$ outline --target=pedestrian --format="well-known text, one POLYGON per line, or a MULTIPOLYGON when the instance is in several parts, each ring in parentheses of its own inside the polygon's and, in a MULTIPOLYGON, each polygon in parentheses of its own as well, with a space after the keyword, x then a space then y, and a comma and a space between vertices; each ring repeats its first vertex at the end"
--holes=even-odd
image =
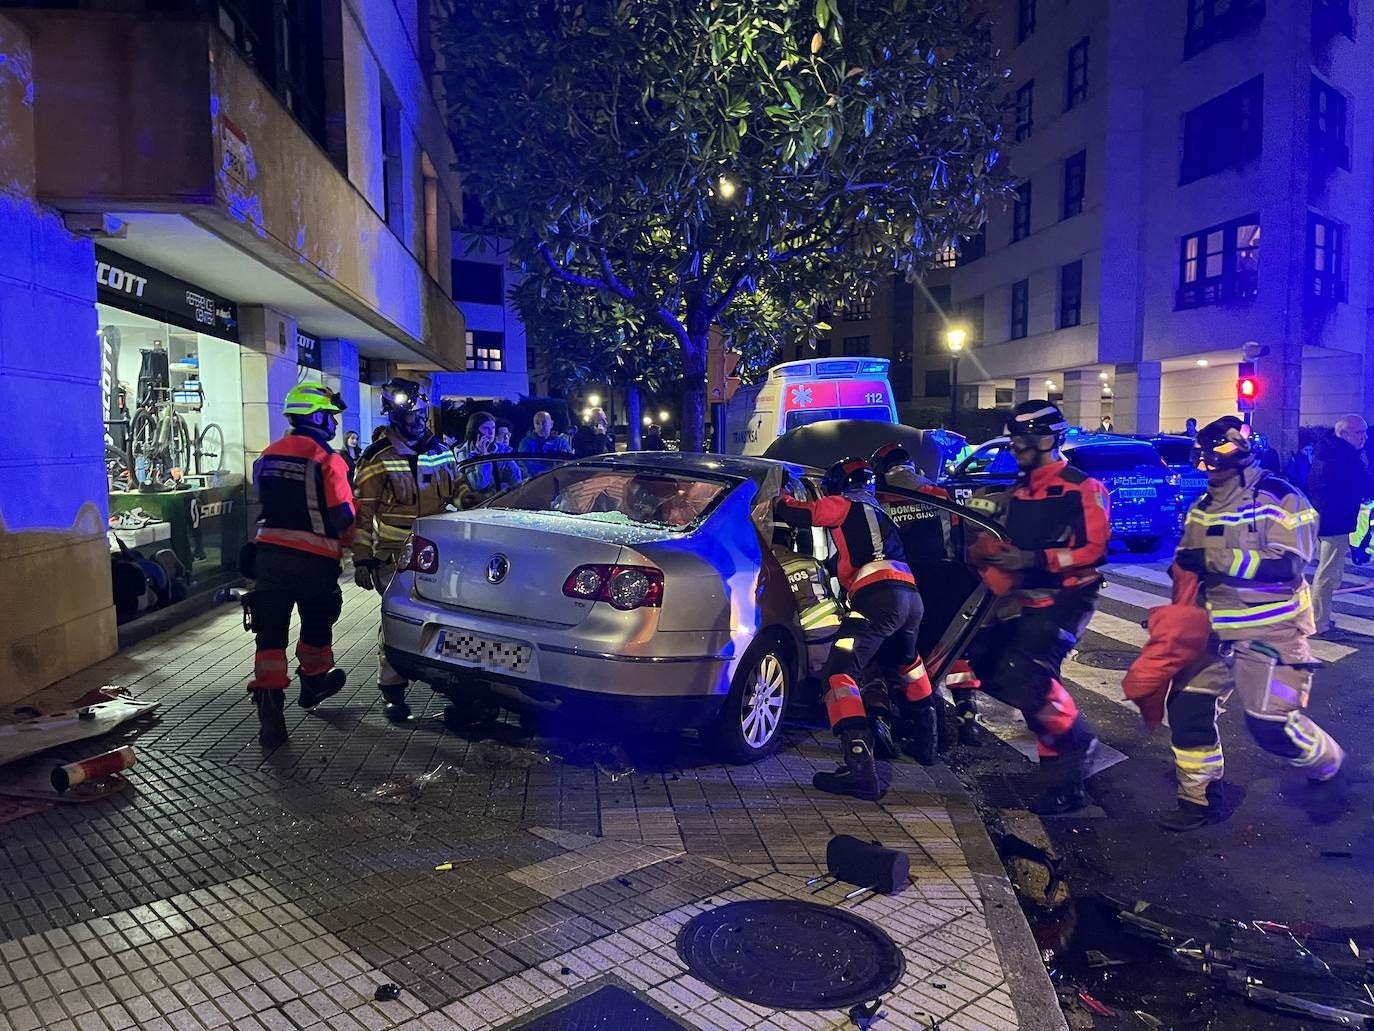
POLYGON ((299 706, 310 709, 339 691, 347 680, 345 672, 335 666, 332 648, 333 627, 342 610, 342 596, 339 586, 342 553, 353 532, 356 513, 345 460, 328 445, 337 432, 337 417, 346 408, 340 396, 317 382, 303 382, 289 389, 283 411, 291 425, 290 433, 268 446, 253 464, 253 481, 261 508, 252 560, 254 585, 250 603, 256 646, 254 670, 248 689, 259 719, 259 743, 266 749, 285 744, 284 691, 289 685, 287 650, 292 609, 300 611, 300 634, 296 649, 300 685, 299 706))
POLYGON ((1303 573, 1315 550, 1319 516, 1303 495, 1286 482, 1255 466, 1247 429, 1235 416, 1225 416, 1202 428, 1193 450, 1199 466, 1208 472, 1209 490, 1189 508, 1174 564, 1201 577, 1213 637, 1204 667, 1169 695, 1167 704, 1178 784, 1177 808, 1160 816, 1162 828, 1179 832, 1199 828, 1217 818, 1212 789, 1224 776, 1224 759, 1217 727, 1218 706, 1235 690, 1244 709, 1246 727, 1259 746, 1305 772, 1312 783, 1329 782, 1339 771, 1345 756, 1340 746, 1304 713, 1311 690, 1313 659, 1307 639, 1314 630, 1311 595, 1303 573))
MULTIPOLYGON (((464 479, 469 490, 482 497, 488 496, 510 488, 521 482, 521 474, 516 462, 507 460, 472 465, 462 470, 464 479)), ((468 459, 494 455, 502 453, 496 437, 497 425, 495 417, 488 412, 478 411, 469 416, 464 442, 457 448, 456 457, 460 463, 468 459)))
MULTIPOLYGON (((354 578, 358 587, 384 594, 396 571, 397 559, 418 518, 437 514, 457 506, 460 482, 454 453, 435 436, 429 426, 430 403, 417 382, 393 377, 382 386, 382 414, 385 418, 384 434, 364 452, 356 478, 358 526, 353 542, 354 578)), ((392 723, 406 720, 411 712, 404 699, 408 683, 387 661, 378 627, 378 689, 384 700, 383 713, 392 723)))
POLYGON ((1196 418, 1191 417, 1186 420, 1185 427, 1183 434, 1191 439, 1196 439, 1198 429, 1196 418))
POLYGON ((513 453, 512 438, 512 425, 504 419, 498 419, 496 423, 495 438, 495 448, 497 452, 508 453, 513 453))
POLYGON ((1113 432, 1113 422, 1110 415, 1103 415, 1100 419, 1100 424, 1097 432, 1109 434, 1113 432))
POLYGON ((1251 444, 1254 464, 1276 476, 1280 474, 1281 466, 1278 452, 1270 445, 1266 434, 1251 431, 1251 444))
POLYGON ((1109 495, 1103 484, 1070 467, 1060 451, 1069 427, 1060 408, 1046 400, 1030 400, 1014 407, 1005 427, 1020 472, 1014 485, 1001 493, 970 498, 969 507, 991 514, 1008 529, 1009 541, 1002 545, 983 537, 971 552, 993 571, 984 575, 1001 592, 992 623, 975 638, 967 658, 982 690, 1021 711, 1036 738, 1044 786, 1031 811, 1044 816, 1079 810, 1086 801, 1084 783, 1098 739, 1062 683, 1060 667, 1091 619, 1103 578, 1097 569, 1105 562, 1110 534, 1109 495))
POLYGON ((666 444, 663 439, 661 426, 657 424, 649 424, 642 440, 642 450, 649 451, 663 451, 667 450, 666 444))
POLYGON ((362 454, 357 431, 350 430, 345 433, 343 446, 341 453, 348 468, 348 477, 350 485, 353 483, 357 466, 362 454))
MULTIPOLYGON (((517 454, 555 455, 569 458, 573 457, 573 448, 566 437, 555 431, 552 416, 546 411, 538 411, 533 416, 531 429, 520 441, 517 448, 517 454)), ((524 466, 530 475, 535 475, 549 469, 555 463, 527 461, 524 466)))
POLYGON ((1290 458, 1286 466, 1285 475, 1289 482, 1305 493, 1309 493, 1309 481, 1312 465, 1315 459, 1317 447, 1316 443, 1309 442, 1298 449, 1290 458))
POLYGON ((1362 505, 1374 492, 1364 453, 1368 425, 1360 416, 1351 414, 1336 421, 1334 433, 1319 443, 1308 479, 1308 496, 1319 517, 1318 536, 1318 565, 1312 586, 1314 630, 1319 635, 1336 631, 1331 600, 1342 580, 1351 547, 1351 536, 1356 530, 1362 505))
POLYGON ((580 458, 615 452, 614 440, 609 431, 607 416, 601 408, 592 408, 586 423, 579 428, 572 438, 571 445, 576 456, 580 458))
POLYGON ((870 463, 854 457, 831 465, 822 481, 827 496, 815 501, 800 501, 784 493, 773 507, 774 520, 800 532, 819 527, 827 529, 837 563, 836 574, 850 611, 842 621, 821 678, 827 690, 823 698, 832 730, 840 738, 845 767, 813 775, 813 784, 819 791, 877 801, 885 792, 876 770, 874 737, 858 681, 870 663, 879 660, 892 682, 900 683, 903 702, 933 713, 932 690, 916 645, 923 611, 921 597, 906 561, 898 531, 874 496, 875 476, 870 463))
POLYGON ((376 443, 386 435, 387 427, 386 422, 374 427, 369 443, 376 443))

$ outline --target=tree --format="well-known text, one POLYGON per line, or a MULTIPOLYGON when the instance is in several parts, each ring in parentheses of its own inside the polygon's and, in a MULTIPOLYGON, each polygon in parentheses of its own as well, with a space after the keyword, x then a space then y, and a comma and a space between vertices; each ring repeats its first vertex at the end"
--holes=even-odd
POLYGON ((1003 187, 997 166, 1000 131, 987 26, 964 18, 959 0, 482 0, 448 0, 441 38, 450 118, 465 186, 512 239, 518 258, 561 282, 616 299, 664 328, 681 348, 684 396, 683 447, 700 448, 704 426, 706 336, 712 323, 726 323, 739 299, 765 290, 782 326, 814 327, 817 304, 834 302, 890 273, 920 274, 937 251, 980 227, 986 194, 1003 187))

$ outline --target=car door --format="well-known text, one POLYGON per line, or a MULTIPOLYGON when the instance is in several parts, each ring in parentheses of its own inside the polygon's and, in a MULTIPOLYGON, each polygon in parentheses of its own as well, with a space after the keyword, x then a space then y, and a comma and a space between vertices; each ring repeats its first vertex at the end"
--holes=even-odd
POLYGON ((1018 472, 1015 458, 1007 441, 999 440, 985 443, 959 465, 951 475, 942 481, 956 501, 964 502, 976 492, 986 488, 999 488, 1007 486, 1014 482, 1018 472))

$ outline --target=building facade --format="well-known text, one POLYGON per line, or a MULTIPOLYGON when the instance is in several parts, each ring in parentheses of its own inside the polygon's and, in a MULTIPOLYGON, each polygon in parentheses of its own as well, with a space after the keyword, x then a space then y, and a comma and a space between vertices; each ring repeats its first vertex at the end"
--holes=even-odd
POLYGON ((0 1, 0 235, 8 259, 0 269, 0 400, 13 419, 0 462, 0 588, 8 617, 0 634, 0 699, 17 697, 108 655, 139 620, 233 579, 253 518, 247 483, 255 457, 287 428, 279 409, 287 390, 303 378, 319 378, 341 392, 348 406, 342 425, 367 437, 377 416, 376 386, 395 371, 421 377, 466 367, 464 319, 451 294, 451 228, 460 199, 424 0, 126 0, 25 3, 0 1), (152 575, 140 599, 125 590, 131 551, 173 570, 165 585, 152 575))
POLYGON ((527 360, 525 328, 511 299, 511 291, 519 282, 520 270, 510 259, 509 244, 494 235, 476 235, 460 227, 453 231, 452 289, 454 298, 462 307, 466 321, 464 375, 439 377, 440 393, 455 398, 514 400, 533 392, 527 360))
POLYGON ((984 233, 948 253, 922 284, 888 283, 886 305, 876 301, 872 338, 911 358, 911 393, 917 402, 950 398, 951 365, 945 330, 953 324, 967 330, 970 345, 959 361, 960 402, 983 408, 1047 394, 1061 399, 1072 421, 1092 428, 1106 414, 1120 432, 1164 432, 1236 411, 1236 382, 1245 344, 1268 352, 1256 362, 1261 391, 1253 420, 1285 452, 1294 449, 1299 425, 1329 424, 1343 412, 1374 410, 1374 382, 1364 357, 1370 332, 1371 189, 1374 154, 1369 127, 1374 116, 1374 7, 1345 0, 1168 0, 1164 3, 997 0, 989 4, 996 44, 1008 69, 1006 154, 1018 187, 1009 202, 990 211, 984 233))

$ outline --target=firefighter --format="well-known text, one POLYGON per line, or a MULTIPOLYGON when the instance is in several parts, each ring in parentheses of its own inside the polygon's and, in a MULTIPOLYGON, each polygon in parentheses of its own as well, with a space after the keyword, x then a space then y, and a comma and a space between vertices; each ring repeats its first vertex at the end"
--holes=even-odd
MULTIPOLYGON (((396 561, 416 519, 456 508, 462 483, 454 453, 429 429, 430 402, 417 382, 393 377, 382 386, 382 413, 387 419, 385 431, 362 455, 355 474, 358 526, 352 548, 356 585, 383 595, 396 572, 396 561)), ((404 722, 411 714, 404 696, 409 683, 387 662, 380 627, 378 634, 378 688, 384 699, 383 714, 392 722, 404 722)))
MULTIPOLYGON (((907 560, 920 584, 930 577, 939 578, 944 589, 954 587, 946 581, 968 568, 963 565, 963 540, 958 518, 904 496, 892 493, 892 488, 949 500, 949 493, 922 474, 916 467, 909 451, 900 443, 892 442, 877 448, 871 460, 877 479, 877 497, 898 528, 907 560)), ((958 728, 958 740, 961 745, 976 747, 983 743, 983 730, 976 720, 976 705, 971 694, 974 678, 967 662, 960 660, 951 667, 943 681, 954 699, 958 728)), ((946 748, 943 719, 938 719, 941 752, 946 748)), ((946 625, 956 613, 941 613, 937 623, 946 625)), ((965 597, 977 588, 977 580, 970 580, 965 597)), ((942 596, 959 598, 956 590, 945 590, 942 596)))
POLYGON ((842 620, 823 672, 827 718, 842 744, 845 766, 838 771, 817 773, 812 780, 817 790, 877 801, 885 791, 877 776, 874 738, 858 682, 866 666, 876 659, 894 672, 907 703, 927 703, 929 735, 933 752, 935 731, 930 683, 915 647, 922 613, 921 599, 903 553, 898 532, 873 494, 875 476, 867 460, 853 458, 834 464, 825 475, 824 486, 828 496, 810 503, 782 495, 774 506, 774 518, 798 531, 820 526, 828 530, 834 551, 835 571, 851 611, 842 620))
POLYGON ((1307 640, 1315 629, 1311 595, 1303 573, 1315 550, 1319 517, 1305 497, 1287 482, 1257 466, 1246 427, 1233 415, 1213 421, 1196 434, 1194 462, 1208 474, 1209 490, 1189 508, 1175 561, 1180 569, 1200 575, 1214 640, 1204 668, 1171 694, 1167 702, 1178 785, 1177 808, 1162 815, 1160 825, 1170 831, 1189 831, 1212 821, 1216 814, 1207 790, 1224 776, 1224 760, 1216 723, 1218 706, 1234 688, 1244 709, 1246 727, 1260 746, 1306 773, 1313 783, 1329 782, 1339 772, 1345 755, 1339 745, 1303 712, 1310 696, 1314 663, 1307 640))
POLYGON ((1105 561, 1110 533, 1108 492, 1101 483, 1069 467, 1060 452, 1068 424, 1058 407, 1046 400, 1031 400, 1014 407, 1005 425, 1020 472, 1014 485, 998 494, 970 499, 969 507, 992 514, 1008 531, 1008 545, 981 550, 991 568, 987 580, 1010 586, 995 608, 995 621, 977 636, 967 656, 982 690, 1021 711, 1036 740, 1045 790, 1030 808, 1040 816, 1076 811, 1087 800, 1083 784, 1097 738, 1061 682, 1061 666, 1091 618, 1101 584, 1100 566, 1105 561))
POLYGON ((342 552, 353 531, 355 514, 346 461, 328 445, 338 431, 337 416, 346 408, 340 396, 318 383, 299 383, 288 392, 283 410, 292 427, 290 433, 267 447, 253 465, 253 479, 261 507, 251 573, 256 583, 251 598, 252 623, 256 638, 255 671, 248 690, 260 719, 259 742, 265 748, 277 747, 287 741, 283 691, 289 686, 287 648, 292 609, 300 610, 300 634, 296 649, 300 687, 299 706, 309 709, 340 691, 347 674, 333 664, 332 631, 343 606, 339 582, 342 552))

